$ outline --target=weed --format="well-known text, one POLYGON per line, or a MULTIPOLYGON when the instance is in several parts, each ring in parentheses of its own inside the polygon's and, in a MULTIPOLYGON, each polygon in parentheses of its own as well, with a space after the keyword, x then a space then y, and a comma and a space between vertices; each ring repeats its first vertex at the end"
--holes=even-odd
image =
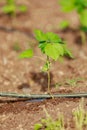
POLYGON ((40 123, 37 123, 36 125, 35 123, 34 130, 42 130, 40 129, 44 126, 40 123))
POLYGON ((75 124, 77 130, 83 130, 84 125, 86 128, 87 126, 87 114, 84 109, 84 105, 83 102, 84 104, 83 100, 84 102, 83 97, 80 103, 78 108, 77 106, 77 110, 76 108, 73 112, 75 124))
POLYGON ((57 84, 56 82, 54 86, 57 88, 58 88, 64 85, 64 82, 58 82, 57 84))
POLYGON ((2 11, 6 14, 7 14, 11 16, 15 16, 16 14, 16 12, 17 10, 21 12, 26 12, 27 10, 26 6, 23 5, 19 6, 16 5, 15 0, 6 0, 6 5, 2 7, 2 11))
MULTIPOLYGON (((42 53, 46 56, 46 60, 42 58, 39 59, 42 59, 45 63, 42 68, 43 73, 44 72, 47 72, 48 78, 48 93, 50 93, 50 81, 51 83, 50 68, 52 63, 52 59, 53 61, 57 61, 59 58, 65 56, 63 55, 68 55, 69 57, 73 57, 71 53, 67 48, 65 43, 57 34, 50 32, 45 33, 39 30, 35 30, 35 37, 39 44, 38 46, 41 50, 42 53)), ((33 56, 33 52, 30 48, 29 50, 27 50, 21 53, 19 57, 22 58, 29 58, 33 56)))
POLYGON ((57 120, 53 120, 52 118, 48 113, 46 109, 45 108, 46 118, 47 119, 42 119, 41 122, 42 123, 36 124, 35 123, 34 130, 41 130, 43 128, 45 130, 65 130, 64 127, 64 119, 62 114, 60 114, 57 120))
POLYGON ((19 52, 21 49, 20 45, 19 45, 17 41, 12 47, 13 50, 17 52, 19 52))
MULTIPOLYGON (((53 119, 48 113, 46 109, 44 109, 44 110, 46 114, 46 118, 45 119, 41 119, 41 122, 37 124, 35 124, 34 129, 35 130, 65 130, 65 126, 64 128, 65 125, 64 118, 63 114, 59 114, 58 119, 56 120, 53 119)), ((84 109, 84 99, 83 97, 79 103, 79 106, 73 110, 72 114, 73 118, 72 123, 74 121, 75 122, 75 126, 72 126, 77 130, 83 130, 85 127, 85 130, 87 129, 87 113, 84 109)), ((67 122, 66 122, 67 126, 66 130, 67 129, 69 128, 70 130, 70 126, 71 124, 69 122, 70 119, 66 121, 69 121, 67 122)))
POLYGON ((81 78, 71 78, 73 79, 68 79, 66 80, 66 84, 67 84, 73 87, 74 86, 76 86, 78 82, 79 82, 85 79, 81 78))
POLYGON ((74 87, 75 86, 80 82, 84 81, 86 79, 82 78, 78 77, 79 78, 66 79, 63 81, 55 84, 55 87, 65 86, 69 85, 67 86, 70 86, 74 87))

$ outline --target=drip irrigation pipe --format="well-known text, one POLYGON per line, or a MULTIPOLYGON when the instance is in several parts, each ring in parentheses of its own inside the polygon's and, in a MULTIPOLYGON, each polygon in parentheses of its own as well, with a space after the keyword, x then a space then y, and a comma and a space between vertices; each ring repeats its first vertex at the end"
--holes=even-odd
POLYGON ((0 91, 0 96, 3 97, 17 98, 21 98, 30 99, 49 99, 53 97, 56 98, 76 98, 87 97, 87 93, 72 93, 58 94, 51 94, 53 95, 47 94, 28 94, 30 95, 26 94, 27 95, 23 94, 13 93, 2 92, 2 94, 0 91))

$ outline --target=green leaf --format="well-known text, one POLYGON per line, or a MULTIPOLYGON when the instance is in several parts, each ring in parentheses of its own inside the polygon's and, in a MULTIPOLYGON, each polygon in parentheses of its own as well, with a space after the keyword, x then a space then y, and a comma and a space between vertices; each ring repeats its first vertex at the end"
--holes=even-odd
POLYGON ((49 70, 50 66, 50 62, 47 61, 42 68, 42 71, 45 72, 49 70))
POLYGON ((87 27, 83 26, 81 26, 80 29, 85 32, 87 32, 87 27))
POLYGON ((74 57, 71 52, 70 50, 66 50, 65 53, 65 55, 71 58, 75 58, 74 57))
POLYGON ((42 124, 38 124, 40 123, 36 124, 35 123, 34 130, 40 130, 42 128, 42 124))
POLYGON ((86 9, 87 5, 87 0, 75 0, 75 4, 77 11, 79 14, 85 9, 86 9))
POLYGON ((63 44, 47 44, 45 48, 45 54, 55 60, 56 60, 60 57, 58 56, 63 56, 64 52, 62 45, 63 44))
POLYGON ((8 0, 6 1, 8 5, 12 5, 15 4, 14 0, 8 0))
POLYGON ((47 37, 45 33, 44 33, 40 30, 35 30, 35 38, 40 42, 45 42, 47 39, 47 37))
POLYGON ((86 9, 82 11, 80 15, 80 21, 81 25, 87 27, 87 9, 86 9))
POLYGON ((39 48, 41 49, 42 53, 45 53, 45 48, 47 44, 46 42, 42 43, 39 43, 39 48))
POLYGON ((61 43, 62 41, 60 37, 56 34, 52 32, 47 32, 46 35, 48 39, 48 42, 54 43, 52 42, 57 43, 61 43))
POLYGON ((33 56, 33 52, 30 48, 29 50, 23 51, 19 56, 19 58, 31 58, 33 56))
POLYGON ((18 6, 18 9, 22 12, 26 12, 27 11, 27 7, 23 5, 22 6, 18 6))
POLYGON ((69 12, 75 9, 75 4, 74 6, 75 0, 67 0, 69 1, 65 0, 60 0, 60 2, 59 2, 61 6, 63 11, 65 12, 69 12))
POLYGON ((16 6, 12 5, 7 5, 3 7, 2 10, 4 13, 11 13, 15 12, 16 8, 16 6))
POLYGON ((64 44, 63 47, 64 51, 64 55, 70 57, 70 58, 74 58, 74 57, 71 52, 66 46, 66 44, 64 44))
POLYGON ((66 20, 64 20, 60 22, 59 28, 61 29, 65 29, 69 27, 69 22, 66 20))

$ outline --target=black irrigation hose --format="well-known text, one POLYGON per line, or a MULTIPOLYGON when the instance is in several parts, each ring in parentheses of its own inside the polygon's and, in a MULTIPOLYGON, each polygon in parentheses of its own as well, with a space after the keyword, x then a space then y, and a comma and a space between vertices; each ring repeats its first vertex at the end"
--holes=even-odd
POLYGON ((49 95, 51 94, 29 94, 31 95, 25 94, 27 95, 22 94, 14 93, 0 92, 0 96, 3 97, 7 97, 16 98, 20 98, 33 99, 49 99, 53 97, 56 98, 76 98, 87 97, 87 93, 71 93, 59 94, 55 94, 49 95))

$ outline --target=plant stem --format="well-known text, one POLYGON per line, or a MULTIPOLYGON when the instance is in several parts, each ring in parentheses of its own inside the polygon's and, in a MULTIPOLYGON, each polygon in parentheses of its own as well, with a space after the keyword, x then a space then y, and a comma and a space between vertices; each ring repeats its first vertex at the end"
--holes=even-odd
POLYGON ((50 75, 50 71, 48 69, 47 73, 48 77, 48 93, 50 93, 50 78, 51 80, 50 75))
MULTIPOLYGON (((50 70, 50 66, 48 70, 47 70, 48 82, 47 80, 48 84, 48 92, 50 95, 50 85, 51 81, 50 70)), ((47 58, 47 62, 50 62, 49 59, 48 55, 47 58)))
POLYGON ((80 31, 80 32, 82 43, 83 45, 86 41, 86 36, 84 31, 80 31))

